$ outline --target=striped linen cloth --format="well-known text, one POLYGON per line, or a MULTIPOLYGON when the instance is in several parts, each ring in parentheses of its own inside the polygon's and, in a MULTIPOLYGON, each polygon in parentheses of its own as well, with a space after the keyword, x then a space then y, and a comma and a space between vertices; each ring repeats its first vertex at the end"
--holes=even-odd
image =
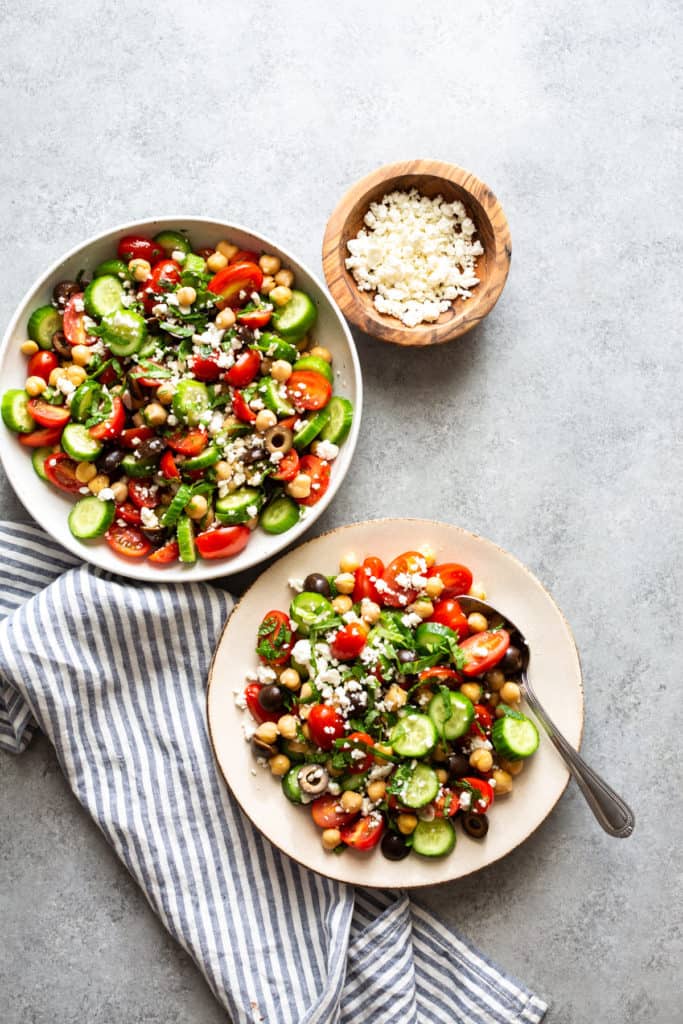
POLYGON ((403 893, 357 890, 310 873, 279 853, 251 827, 220 780, 212 756, 205 719, 205 686, 211 654, 233 602, 227 593, 206 583, 137 585, 80 563, 33 526, 0 523, 0 694, 0 747, 15 753, 24 750, 36 725, 50 738, 72 790, 141 887, 168 930, 191 955, 234 1024, 344 1024, 372 1018, 374 1024, 533 1024, 544 1019, 546 1004, 491 963, 403 893))

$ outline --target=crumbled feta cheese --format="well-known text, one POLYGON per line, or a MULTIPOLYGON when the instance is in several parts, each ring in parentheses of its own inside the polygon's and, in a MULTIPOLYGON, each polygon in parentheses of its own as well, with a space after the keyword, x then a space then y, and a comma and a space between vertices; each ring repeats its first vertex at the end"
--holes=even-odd
POLYGON ((415 628, 420 625, 423 621, 421 617, 415 613, 408 612, 401 616, 401 622, 406 626, 411 629, 415 628))
POLYGON ((326 461, 333 461, 337 456, 339 452, 339 447, 334 443, 324 440, 320 440, 317 445, 315 452, 318 457, 326 461))
POLYGON ((103 502, 115 500, 115 495, 112 489, 108 487, 105 487, 100 490, 97 495, 98 499, 103 502))
POLYGON ((303 584, 304 582, 302 578, 288 578, 288 584, 291 589, 300 594, 303 590, 303 584))
POLYGON ((159 520, 156 513, 153 508, 142 507, 140 511, 142 526, 147 529, 155 529, 159 527, 159 520))
POLYGON ((181 264, 185 262, 186 257, 186 253, 181 250, 173 250, 171 256, 173 260, 181 264))

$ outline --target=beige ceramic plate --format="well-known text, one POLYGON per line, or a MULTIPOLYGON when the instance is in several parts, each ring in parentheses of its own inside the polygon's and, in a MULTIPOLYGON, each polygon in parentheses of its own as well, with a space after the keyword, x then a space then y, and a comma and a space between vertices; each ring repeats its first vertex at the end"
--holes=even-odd
POLYGON ((339 857, 323 852, 319 833, 306 809, 294 806, 284 798, 279 784, 266 770, 257 768, 241 726, 250 716, 235 706, 235 691, 242 692, 246 673, 257 664, 254 652, 256 627, 268 609, 287 609, 293 595, 286 581, 313 572, 335 573, 340 555, 351 550, 360 556, 377 555, 386 561, 404 551, 430 543, 437 551, 437 561, 458 561, 470 566, 476 579, 484 583, 490 602, 522 629, 532 650, 530 676, 540 699, 572 745, 579 747, 583 721, 583 695, 579 659, 569 626, 551 596, 521 563, 493 543, 452 525, 423 520, 385 519, 342 527, 300 546, 270 567, 244 595, 228 622, 216 650, 209 677, 208 716, 211 739, 221 772, 246 815, 278 848, 302 864, 322 874, 352 884, 381 887, 411 887, 453 880, 479 869, 505 855, 529 836, 549 814, 566 788, 569 774, 549 741, 542 737, 540 748, 515 782, 513 793, 498 800, 491 813, 489 833, 483 842, 471 840, 458 825, 458 846, 447 858, 430 860, 413 855, 398 863, 387 861, 378 850, 363 855, 349 850, 339 857))

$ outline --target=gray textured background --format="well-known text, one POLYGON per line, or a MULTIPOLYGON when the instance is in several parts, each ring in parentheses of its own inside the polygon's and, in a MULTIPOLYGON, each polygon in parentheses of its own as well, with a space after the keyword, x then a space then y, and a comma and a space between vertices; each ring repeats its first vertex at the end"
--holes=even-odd
MULTIPOLYGON (((680 625, 673 609, 681 527, 675 466, 681 443, 678 327, 681 247, 680 198, 681 48, 673 0, 587 2, 503 0, 490 9, 434 2, 239 4, 118 2, 70 5, 2 2, 0 199, 5 253, 0 319, 4 323, 38 271, 83 237, 127 219, 177 211, 234 219, 275 237, 317 267, 325 221, 346 186, 384 161, 435 156, 471 168, 497 191, 511 222, 513 269, 503 298, 485 325, 459 342, 435 351, 398 351, 359 336, 367 402, 357 457, 341 493, 318 529, 381 514, 416 513, 462 524, 509 548, 547 583, 574 626, 586 677, 585 753, 633 802, 639 817, 636 836, 625 844, 604 837, 571 787, 552 817, 524 847, 478 876, 423 897, 495 959, 552 1001, 548 1024, 674 1024, 680 1020, 681 903, 675 877, 683 839, 678 802, 680 625)), ((149 912, 144 900, 66 789, 48 744, 41 739, 18 760, 0 755, 0 987, 3 1024, 214 1024, 225 1019, 199 976, 149 912)), ((0 512, 9 518, 28 518, 3 480, 0 512)))

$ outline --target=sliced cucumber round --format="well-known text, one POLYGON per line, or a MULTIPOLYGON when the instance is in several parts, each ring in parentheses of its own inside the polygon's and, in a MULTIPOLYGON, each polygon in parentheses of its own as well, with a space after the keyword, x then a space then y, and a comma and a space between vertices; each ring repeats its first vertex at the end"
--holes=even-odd
POLYGON ((61 438, 61 446, 69 456, 78 462, 84 461, 89 462, 95 461, 101 452, 103 447, 102 443, 91 436, 87 428, 80 423, 68 423, 64 428, 61 438))
POLYGON ((466 734, 471 726, 474 719, 474 707, 471 701, 462 693, 453 691, 442 692, 436 694, 429 703, 428 712, 440 735, 447 740, 454 740, 466 734))
POLYGON ((129 279, 130 276, 127 265, 123 260, 117 259, 108 259, 99 264, 95 269, 93 276, 95 278, 112 275, 122 281, 129 279))
POLYGON ((181 484, 162 517, 162 525, 171 528, 176 525, 185 507, 192 497, 192 488, 186 484, 181 484))
POLYGON ((424 807, 436 798, 439 790, 439 781, 435 771, 426 764, 418 764, 409 779, 403 787, 399 796, 400 803, 414 809, 424 807))
POLYGON ((263 500, 262 492, 255 488, 243 487, 217 500, 215 507, 216 518, 223 524, 234 524, 246 522, 255 514, 253 510, 255 508, 257 514, 263 500))
POLYGON ((283 306, 275 310, 272 319, 272 324, 276 332, 287 341, 295 342, 304 337, 314 324, 317 318, 317 308, 307 294, 297 290, 293 290, 291 299, 283 306))
POLYGON ((28 321, 27 330, 29 338, 38 344, 41 349, 51 349, 53 335, 62 328, 62 317, 55 308, 49 305, 45 305, 33 311, 28 321))
POLYGON ((124 292, 120 277, 112 275, 103 275, 94 279, 85 289, 83 301, 86 313, 90 316, 98 319, 112 313, 121 308, 124 292))
POLYGON ((193 563, 197 561, 197 552, 195 540, 195 531, 193 521, 187 516, 182 516, 178 522, 177 527, 176 536, 179 548, 179 558, 181 562, 188 564, 193 563))
POLYGON ((68 524, 72 534, 75 538, 84 540, 98 537, 103 535, 111 525, 115 516, 115 504, 113 500, 104 501, 94 496, 88 496, 78 501, 73 507, 68 517, 68 524))
POLYGON ((339 396, 333 396, 326 409, 329 414, 328 421, 321 433, 321 439, 339 445, 345 440, 349 433, 353 422, 354 409, 350 400, 339 396))
POLYGON ((171 230, 165 230, 160 232, 154 237, 154 241, 158 243, 164 250, 167 257, 171 257, 173 252, 180 252, 187 254, 191 252, 192 247, 187 237, 179 232, 171 230))
POLYGON ((363 789, 367 781, 367 775, 364 773, 359 773, 357 774, 350 774, 338 780, 341 787, 342 791, 352 791, 357 792, 363 789))
POLYGON ((410 713, 399 719, 393 728, 390 735, 389 743, 397 754, 402 757, 418 758, 423 757, 431 751, 438 741, 438 733, 435 725, 431 718, 426 715, 418 713, 410 713))
POLYGON ((289 497, 283 495, 271 501, 262 512, 260 518, 260 525, 268 534, 281 534, 292 528, 300 519, 300 506, 289 497))
POLYGON ((267 408, 276 413, 277 417, 288 417, 293 415, 295 410, 292 404, 280 393, 281 385, 271 378, 268 378, 258 386, 258 393, 267 408))
POLYGON ((190 426, 197 426, 203 413, 208 410, 210 403, 209 393, 206 384, 200 381, 188 378, 180 381, 177 386, 173 397, 172 406, 174 414, 190 426))
POLYGON ((45 461, 50 455, 54 453, 55 448, 51 447, 40 447, 33 450, 31 458, 33 467, 38 476, 44 481, 48 481, 48 478, 44 468, 45 461))
POLYGON ((276 335, 270 332, 263 332, 260 337, 257 345, 252 346, 262 352, 270 358, 274 360, 285 360, 293 364, 297 359, 299 354, 296 346, 280 338, 276 335))
POLYGON ((101 391, 101 387, 97 381, 88 379, 78 386, 76 390, 73 394, 70 407, 72 419, 78 422, 85 422, 91 413, 92 406, 101 391))
POLYGON ((216 446, 210 445, 197 455, 186 459, 182 464, 183 471, 194 471, 215 465, 221 458, 221 450, 216 446))
POLYGON ((319 411, 306 421, 304 425, 295 435, 293 439, 293 446, 299 450, 305 449, 321 432, 328 422, 330 414, 328 407, 319 411))
POLYGON ((125 455, 121 463, 121 470, 128 476, 138 478, 151 476, 157 471, 159 460, 159 456, 152 456, 145 458, 136 458, 135 453, 132 452, 125 455))
POLYGON ((300 768, 297 764, 289 770, 282 780, 282 786, 284 794, 292 803, 301 804, 303 801, 303 796, 299 782, 299 774, 300 768))
POLYGON ((449 854, 454 848, 456 844, 456 832, 450 821, 446 818, 435 818, 430 821, 419 821, 412 835, 412 850, 422 856, 429 857, 437 857, 449 854))
POLYGON ((18 433, 31 433, 35 428, 36 424, 28 408, 29 397, 24 389, 8 389, 3 395, 0 410, 3 422, 11 430, 18 433))
POLYGON ((102 319, 101 327, 103 331, 102 339, 113 355, 121 357, 134 354, 140 349, 147 335, 147 328, 144 318, 134 311, 121 308, 107 314, 102 319))
POLYGON ((296 596, 291 603, 289 613, 292 620, 296 623, 298 632, 305 636, 309 633, 311 628, 315 628, 333 618, 335 613, 331 603, 326 597, 317 593, 304 591, 296 596))
POLYGON ((330 363, 321 357, 310 355, 305 355, 296 362, 293 367, 294 371, 303 370, 312 370, 319 373, 326 378, 329 382, 333 382, 333 372, 330 363))
POLYGON ((506 716, 494 722, 492 733, 492 742, 497 753, 510 760, 517 760, 531 756, 537 749, 539 745, 539 733, 534 723, 526 716, 506 716))
POLYGON ((415 642, 418 650, 424 654, 429 655, 434 653, 444 645, 444 641, 452 641, 457 643, 458 638, 458 634, 448 627, 437 622, 425 622, 417 627, 415 634, 415 642))

